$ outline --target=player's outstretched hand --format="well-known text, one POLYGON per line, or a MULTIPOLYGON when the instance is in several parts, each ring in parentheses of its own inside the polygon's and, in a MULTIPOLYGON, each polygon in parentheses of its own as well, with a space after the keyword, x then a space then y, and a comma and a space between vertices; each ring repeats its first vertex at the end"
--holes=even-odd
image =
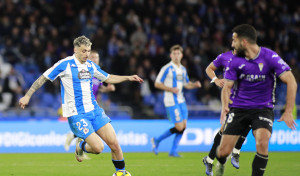
POLYGON ((175 94, 178 94, 179 93, 179 89, 175 87, 176 88, 171 88, 171 92, 175 94))
POLYGON ((198 81, 194 82, 195 89, 196 88, 200 88, 202 86, 200 82, 201 81, 198 81))
POLYGON ((25 95, 25 96, 20 99, 19 101, 19 105, 23 110, 28 103, 29 103, 30 97, 29 97, 25 95))
POLYGON ((106 86, 109 91, 111 92, 115 91, 115 86, 114 85, 109 83, 110 84, 106 84, 108 85, 106 86))
POLYGON ((291 113, 284 112, 281 117, 278 121, 279 122, 284 121, 288 127, 292 129, 293 130, 295 130, 297 125, 293 118, 293 114, 291 113))
POLYGON ((131 75, 133 76, 129 76, 129 81, 135 81, 141 83, 145 82, 143 80, 143 79, 136 75, 131 75))
POLYGON ((224 84, 225 84, 225 80, 223 79, 217 79, 216 78, 215 83, 218 87, 223 88, 224 84))

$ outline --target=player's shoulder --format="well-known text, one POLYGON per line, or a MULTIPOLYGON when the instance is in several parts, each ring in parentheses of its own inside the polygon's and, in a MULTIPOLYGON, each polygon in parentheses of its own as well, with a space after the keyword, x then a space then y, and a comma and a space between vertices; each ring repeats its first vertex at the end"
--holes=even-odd
POLYGON ((232 50, 225 52, 218 55, 217 58, 220 59, 227 59, 232 57, 233 56, 235 55, 233 54, 232 50))
POLYGON ((260 51, 262 55, 266 58, 270 58, 279 57, 279 55, 274 51, 270 49, 265 47, 261 47, 261 51, 260 51))
POLYGON ((167 70, 167 69, 172 67, 172 63, 170 62, 166 64, 160 69, 163 70, 167 70))
POLYGON ((230 58, 229 63, 228 65, 232 67, 239 66, 241 64, 245 63, 246 61, 246 59, 242 57, 236 56, 238 55, 234 55, 230 58))
MULTIPOLYGON (((58 61, 54 66, 55 67, 60 67, 65 68, 68 64, 71 65, 74 60, 74 57, 73 59, 70 55, 69 57, 67 57, 58 61)), ((73 66, 75 66, 74 62, 75 63, 74 61, 73 66)))
POLYGON ((94 66, 92 67, 96 66, 94 67, 100 66, 98 65, 92 61, 88 59, 86 62, 88 66, 94 66))

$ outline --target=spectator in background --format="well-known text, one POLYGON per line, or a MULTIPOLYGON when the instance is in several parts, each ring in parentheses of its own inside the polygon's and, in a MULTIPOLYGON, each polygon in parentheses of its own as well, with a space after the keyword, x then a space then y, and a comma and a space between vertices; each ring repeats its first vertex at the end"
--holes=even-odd
POLYGON ((10 70, 10 71, 6 77, 3 82, 3 93, 7 93, 11 94, 11 98, 9 107, 13 107, 17 106, 16 102, 21 96, 23 91, 24 81, 23 76, 16 71, 12 66, 10 70))

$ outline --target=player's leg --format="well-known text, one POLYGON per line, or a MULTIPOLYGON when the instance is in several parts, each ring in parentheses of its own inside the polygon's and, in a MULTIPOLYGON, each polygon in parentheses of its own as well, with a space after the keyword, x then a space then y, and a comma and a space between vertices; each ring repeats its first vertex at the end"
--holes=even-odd
POLYGON ((95 134, 94 128, 91 121, 94 117, 94 112, 89 112, 84 114, 72 116, 68 118, 69 125, 73 133, 81 139, 78 139, 76 146, 75 155, 76 159, 80 162, 87 158, 85 154, 82 152, 93 153, 97 153, 95 154, 102 152, 104 146, 98 135, 95 134))
POLYGON ((203 162, 206 168, 206 174, 209 176, 213 175, 213 169, 212 171, 213 163, 213 162, 216 156, 216 150, 220 143, 224 127, 224 125, 222 125, 219 132, 215 135, 214 142, 208 155, 203 158, 203 162))
MULTIPOLYGON (((157 137, 151 138, 152 148, 152 150, 157 156, 158 152, 158 147, 160 142, 167 138, 175 133, 178 133, 177 129, 174 127, 171 128, 167 130, 159 136, 157 137)), ((176 120, 175 111, 178 112, 179 112, 179 108, 178 105, 176 105, 174 106, 166 107, 166 109, 167 115, 169 119, 172 123, 176 123, 176 120)))
POLYGON ((239 169, 239 163, 240 151, 243 144, 248 134, 251 129, 251 128, 249 125, 248 127, 241 135, 234 148, 232 152, 231 160, 231 164, 236 168, 239 169))
POLYGON ((104 145, 99 136, 94 132, 88 136, 84 141, 82 141, 78 144, 81 149, 85 152, 88 153, 99 154, 103 151, 104 147, 104 145))
POLYGON ((125 170, 125 162, 123 157, 123 153, 118 141, 117 138, 116 134, 111 124, 109 123, 107 123, 107 124, 98 130, 97 133, 105 142, 110 148, 111 150, 112 157, 112 161, 116 169, 116 171, 121 170, 125 170))
POLYGON ((174 113, 175 111, 175 118, 176 124, 175 122, 175 127, 177 131, 175 136, 173 142, 171 150, 169 154, 169 156, 176 157, 181 157, 177 152, 178 145, 181 139, 185 129, 186 129, 188 116, 188 112, 186 103, 180 103, 177 109, 179 110, 178 114, 175 109, 174 113))
POLYGON ((256 144, 256 148, 257 152, 254 158, 252 165, 252 175, 259 176, 263 175, 267 165, 268 159, 268 145, 271 134, 269 130, 264 128, 259 128, 253 132, 255 138, 256 144))
POLYGON ((177 152, 178 145, 182 137, 184 131, 186 127, 186 122, 188 121, 184 120, 182 122, 176 123, 175 122, 176 133, 174 138, 173 141, 170 153, 169 152, 169 156, 174 157, 181 157, 177 152))
POLYGON ((237 141, 240 136, 241 135, 231 135, 225 134, 223 133, 220 144, 217 148, 216 157, 218 161, 217 165, 216 166, 216 175, 218 176, 222 176, 224 173, 225 165, 227 158, 230 154, 234 147, 237 141))
POLYGON ((240 136, 250 124, 250 121, 247 119, 252 116, 247 115, 250 113, 246 110, 237 108, 231 108, 229 113, 225 116, 227 116, 225 123, 223 132, 220 144, 217 148, 216 158, 218 159, 218 162, 216 166, 216 175, 220 175, 220 176, 224 174, 224 169, 227 158, 229 156, 233 149, 236 144, 236 143, 240 136))
POLYGON ((274 120, 274 113, 272 109, 266 108, 264 109, 257 109, 254 111, 255 113, 252 120, 251 125, 255 139, 256 145, 256 150, 257 152, 254 158, 252 165, 252 175, 259 176, 263 175, 267 165, 268 159, 268 147, 270 136, 271 138, 273 124, 274 120))

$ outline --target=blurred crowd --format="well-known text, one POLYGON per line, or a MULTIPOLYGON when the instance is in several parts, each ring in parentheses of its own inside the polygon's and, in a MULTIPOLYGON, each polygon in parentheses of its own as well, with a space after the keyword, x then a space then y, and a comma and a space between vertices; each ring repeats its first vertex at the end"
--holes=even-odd
MULTIPOLYGON (((138 116, 151 114, 142 114, 150 107, 158 115, 163 114, 162 93, 155 89, 153 83, 161 67, 170 61, 169 56, 169 48, 175 44, 180 44, 184 49, 184 57, 182 64, 186 67, 191 80, 201 80, 202 88, 195 91, 186 91, 187 104, 220 106, 220 91, 215 85, 211 84, 205 73, 205 68, 221 53, 231 49, 231 29, 238 24, 247 23, 252 25, 258 30, 258 44, 273 49, 290 65, 298 83, 300 82, 300 6, 298 1, 279 0, 127 0, 34 0, 0 0, 0 92, 0 110, 16 106, 19 98, 44 71, 59 60, 73 54, 73 39, 83 34, 93 42, 92 49, 98 51, 100 55, 101 68, 109 73, 123 75, 139 74, 146 82, 141 85, 134 83, 125 83, 116 86, 116 91, 109 96, 109 100, 117 104, 133 106, 135 112, 139 112, 138 116)), ((32 98, 30 106, 58 109, 60 105, 60 89, 58 80, 53 82, 48 81, 32 98)), ((279 103, 284 104, 285 100, 278 90, 277 95, 279 103)), ((283 86, 279 83, 279 90, 284 90, 283 86)), ((299 97, 296 104, 300 104, 299 97)), ((219 77, 223 76, 220 70, 219 77)))

